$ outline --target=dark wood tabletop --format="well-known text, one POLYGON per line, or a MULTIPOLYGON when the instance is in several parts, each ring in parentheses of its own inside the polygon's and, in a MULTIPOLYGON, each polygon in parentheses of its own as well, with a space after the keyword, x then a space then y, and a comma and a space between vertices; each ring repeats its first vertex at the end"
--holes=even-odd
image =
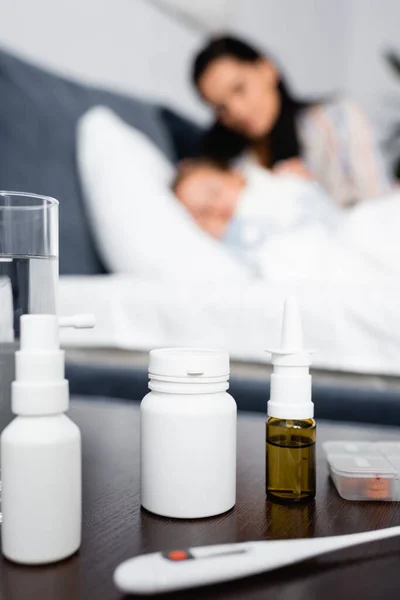
MULTIPOLYGON (((155 516, 140 508, 139 483, 139 414, 137 405, 109 401, 77 400, 72 405, 70 416, 81 427, 83 442, 84 476, 83 483, 84 494, 83 543, 78 554, 58 564, 45 567, 21 567, 0 558, 0 573, 1 599, 14 600, 115 600, 123 598, 114 587, 112 577, 115 567, 122 561, 137 554, 180 547, 259 540, 322 536, 349 533, 400 525, 400 503, 369 502, 351 503, 340 498, 328 477, 326 463, 321 450, 321 442, 330 439, 400 440, 400 429, 323 423, 318 423, 318 488, 315 503, 299 506, 283 506, 266 502, 264 492, 264 416, 252 414, 240 414, 238 425, 238 482, 237 503, 234 509, 222 516, 203 520, 179 521, 155 516)), ((163 596, 164 600, 175 599, 292 600, 369 599, 398 597, 400 588, 400 537, 321 557, 296 566, 226 584, 163 596)))

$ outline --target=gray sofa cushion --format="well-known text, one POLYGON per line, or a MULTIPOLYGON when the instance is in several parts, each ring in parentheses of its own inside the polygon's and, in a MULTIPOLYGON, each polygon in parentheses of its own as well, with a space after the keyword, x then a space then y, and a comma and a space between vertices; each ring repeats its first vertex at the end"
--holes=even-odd
MULTIPOLYGON (((75 160, 75 134, 77 119, 92 106, 100 104, 107 105, 131 125, 146 133, 168 156, 173 157, 168 131, 161 118, 159 108, 151 103, 74 83, 35 67, 0 50, 0 189, 32 192, 56 197, 60 202, 60 273, 65 274, 95 274, 103 271, 91 234, 87 220, 75 160)), ((117 202, 118 198, 110 198, 110 203, 117 202)))
POLYGON ((175 157, 177 161, 187 158, 196 158, 199 154, 204 134, 204 129, 187 118, 180 115, 168 107, 160 107, 160 112, 163 122, 168 129, 173 147, 175 157))

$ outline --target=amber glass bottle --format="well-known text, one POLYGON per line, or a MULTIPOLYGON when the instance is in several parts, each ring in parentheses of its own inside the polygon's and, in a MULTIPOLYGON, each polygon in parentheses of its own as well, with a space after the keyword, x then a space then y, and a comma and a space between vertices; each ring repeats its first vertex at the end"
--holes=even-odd
POLYGON ((307 501, 315 498, 316 486, 316 461, 315 457, 316 425, 314 419, 292 420, 270 417, 266 423, 266 492, 269 499, 287 503, 307 501))
POLYGON ((303 338, 300 314, 295 298, 287 298, 284 307, 280 348, 271 350, 273 369, 271 376, 270 397, 268 404, 268 419, 266 423, 266 492, 269 499, 287 503, 307 501, 315 498, 316 488, 316 460, 315 456, 316 426, 314 419, 314 406, 312 400, 312 380, 309 370, 311 362, 310 356, 313 351, 303 348, 303 338))

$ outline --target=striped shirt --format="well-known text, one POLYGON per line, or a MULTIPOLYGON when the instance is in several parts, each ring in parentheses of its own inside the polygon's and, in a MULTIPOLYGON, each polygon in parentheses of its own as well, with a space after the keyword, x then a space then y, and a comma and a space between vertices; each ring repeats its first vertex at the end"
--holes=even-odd
POLYGON ((357 203, 363 200, 384 195, 394 188, 385 168, 383 158, 375 139, 368 119, 361 109, 351 101, 343 99, 332 103, 314 106, 302 112, 297 121, 297 128, 302 151, 302 157, 316 179, 336 201, 340 205, 344 207, 357 203))

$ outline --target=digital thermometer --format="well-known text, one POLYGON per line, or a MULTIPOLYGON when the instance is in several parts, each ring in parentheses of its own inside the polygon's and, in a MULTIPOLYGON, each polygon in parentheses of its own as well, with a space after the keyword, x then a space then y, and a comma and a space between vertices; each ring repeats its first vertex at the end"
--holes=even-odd
POLYGON ((150 595, 160 593, 213 584, 244 577, 290 565, 326 553, 373 541, 400 535, 400 526, 356 534, 321 538, 275 541, 264 541, 193 548, 186 550, 175 550, 165 553, 156 553, 143 555, 127 560, 118 566, 114 574, 114 581, 118 589, 124 593, 129 593, 150 595))

